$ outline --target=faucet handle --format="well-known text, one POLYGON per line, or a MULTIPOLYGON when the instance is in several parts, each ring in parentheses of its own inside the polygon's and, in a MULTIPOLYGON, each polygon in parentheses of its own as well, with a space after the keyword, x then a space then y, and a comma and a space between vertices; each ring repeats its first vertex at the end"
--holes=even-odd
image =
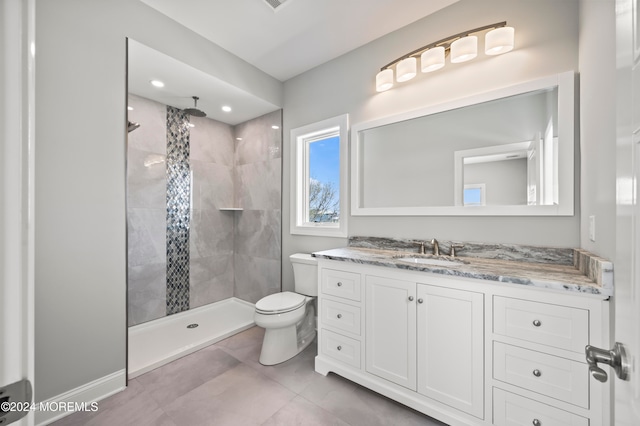
POLYGON ((464 248, 464 245, 462 244, 452 244, 450 253, 451 257, 456 257, 456 250, 459 249, 464 248))
POLYGON ((419 245, 419 254, 425 254, 425 242, 423 241, 420 242, 417 242, 415 243, 419 245))

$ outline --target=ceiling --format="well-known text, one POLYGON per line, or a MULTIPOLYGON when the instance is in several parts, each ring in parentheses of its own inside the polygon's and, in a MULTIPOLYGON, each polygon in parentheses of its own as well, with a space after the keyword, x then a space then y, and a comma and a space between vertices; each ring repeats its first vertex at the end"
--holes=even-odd
MULTIPOLYGON (((437 11, 460 0, 269 0, 283 3, 274 10, 265 0, 139 0, 277 79, 284 81, 437 11)), ((168 105, 183 109, 194 107, 192 96, 199 96, 198 108, 206 112, 208 118, 235 125, 281 108, 210 75, 129 38, 128 86, 131 93, 168 105), (159 89, 148 84, 153 78, 165 82, 165 87, 159 89), (223 104, 232 107, 231 113, 220 110, 223 104)))
POLYGON ((205 112, 209 118, 232 125, 239 124, 281 108, 258 97, 241 90, 209 74, 192 67, 176 59, 129 38, 128 45, 128 88, 129 92, 160 103, 182 109, 194 107, 192 96, 199 96, 197 107, 205 112), (150 84, 150 80, 160 80, 166 85, 161 88, 154 87, 150 84), (232 112, 225 112, 221 109, 224 105, 232 107, 232 112))
POLYGON ((234 0, 230 1, 214 0, 141 0, 141 1, 277 79, 284 81, 422 18, 458 1, 458 0, 277 0, 284 3, 274 10, 265 0, 234 0))

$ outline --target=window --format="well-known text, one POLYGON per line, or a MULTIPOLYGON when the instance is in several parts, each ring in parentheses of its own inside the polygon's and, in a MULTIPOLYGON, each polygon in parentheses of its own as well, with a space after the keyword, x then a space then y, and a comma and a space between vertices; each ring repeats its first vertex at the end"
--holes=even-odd
POLYGON ((343 237, 347 236, 346 218, 347 158, 347 139, 348 115, 347 114, 291 130, 292 159, 291 164, 291 234, 343 237))
POLYGON ((482 206, 486 205, 485 198, 485 184, 468 184, 464 185, 463 200, 463 206, 482 206))

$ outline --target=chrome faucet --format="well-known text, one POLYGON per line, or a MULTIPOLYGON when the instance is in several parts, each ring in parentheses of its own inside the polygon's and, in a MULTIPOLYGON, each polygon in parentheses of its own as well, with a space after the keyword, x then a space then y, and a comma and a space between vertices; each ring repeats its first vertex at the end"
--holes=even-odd
POLYGON ((440 255, 439 243, 438 242, 435 238, 431 240, 431 243, 433 247, 433 255, 437 255, 436 256, 440 255))

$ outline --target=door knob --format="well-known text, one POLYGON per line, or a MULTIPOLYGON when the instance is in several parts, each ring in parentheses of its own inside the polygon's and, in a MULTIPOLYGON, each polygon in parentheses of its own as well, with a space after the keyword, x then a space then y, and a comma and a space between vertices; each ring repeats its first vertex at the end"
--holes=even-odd
POLYGON ((606 371, 599 367, 598 363, 610 365, 614 370, 618 378, 622 380, 629 380, 628 369, 629 371, 628 362, 624 347, 621 343, 616 342, 613 349, 607 350, 588 345, 585 348, 586 361, 589 365, 589 370, 594 378, 601 382, 606 382, 608 377, 606 371))

